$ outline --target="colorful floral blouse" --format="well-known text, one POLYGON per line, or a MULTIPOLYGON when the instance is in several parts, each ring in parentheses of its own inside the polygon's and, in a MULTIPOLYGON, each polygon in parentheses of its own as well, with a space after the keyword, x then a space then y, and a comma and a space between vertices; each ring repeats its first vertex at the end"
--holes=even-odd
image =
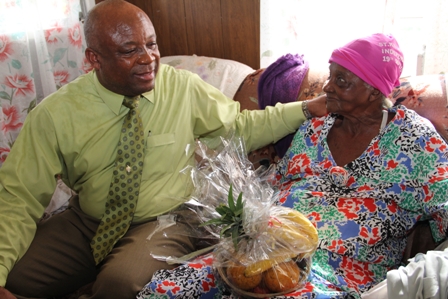
MULTIPOLYGON (((280 202, 305 214, 316 225, 319 235, 319 246, 313 258, 312 270, 306 285, 296 292, 276 298, 359 298, 361 294, 386 278, 387 271, 399 265, 406 245, 406 233, 418 220, 430 218, 434 237, 438 240, 446 238, 448 223, 448 146, 427 121, 411 110, 400 106, 389 109, 397 114, 378 136, 373 139, 364 153, 355 160, 343 167, 337 166, 332 157, 326 141, 327 135, 335 120, 335 115, 312 119, 301 126, 284 158, 279 162, 277 178, 281 192, 280 202)), ((213 255, 208 255, 172 270, 159 270, 137 298, 235 298, 214 276, 212 266, 213 255)))
POLYGON ((282 192, 281 201, 284 205, 295 208, 309 217, 316 225, 319 235, 319 248, 314 258, 313 271, 328 281, 355 296, 360 292, 365 291, 386 278, 386 272, 400 263, 406 244, 406 232, 411 229, 418 220, 426 218, 434 219, 431 224, 434 237, 438 240, 445 239, 448 226, 448 147, 427 121, 411 110, 400 106, 389 109, 396 113, 393 119, 378 136, 374 138, 361 156, 343 167, 337 166, 326 143, 328 134, 335 120, 335 115, 315 119, 303 125, 297 133, 288 151, 279 164, 279 180, 282 192))

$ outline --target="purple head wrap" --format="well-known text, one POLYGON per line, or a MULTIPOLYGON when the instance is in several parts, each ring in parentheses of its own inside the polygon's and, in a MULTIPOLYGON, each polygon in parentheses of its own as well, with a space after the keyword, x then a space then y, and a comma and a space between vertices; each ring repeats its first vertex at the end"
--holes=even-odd
MULTIPOLYGON (((297 101, 298 94, 303 80, 309 68, 308 62, 304 60, 303 55, 298 55, 286 54, 278 59, 264 70, 264 71, 260 77, 258 85, 258 102, 260 109, 265 109, 266 106, 275 106, 276 102, 285 103, 297 101)), ((295 134, 289 134, 274 144, 275 149, 277 154, 280 158, 284 156, 295 134)))

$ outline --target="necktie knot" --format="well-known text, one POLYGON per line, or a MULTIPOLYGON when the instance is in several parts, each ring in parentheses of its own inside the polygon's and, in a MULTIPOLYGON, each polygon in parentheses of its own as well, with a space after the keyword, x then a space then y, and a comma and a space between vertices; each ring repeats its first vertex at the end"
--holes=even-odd
POLYGON ((130 109, 134 109, 138 106, 140 98, 140 96, 130 97, 125 96, 123 100, 123 105, 130 109))

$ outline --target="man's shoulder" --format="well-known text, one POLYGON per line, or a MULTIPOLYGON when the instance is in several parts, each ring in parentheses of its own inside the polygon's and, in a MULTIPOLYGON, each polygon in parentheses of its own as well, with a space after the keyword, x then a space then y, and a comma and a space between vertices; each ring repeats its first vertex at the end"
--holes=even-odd
POLYGON ((176 68, 176 67, 166 64, 161 63, 160 62, 158 75, 160 79, 167 80, 185 80, 193 78, 198 78, 200 77, 196 74, 188 70, 176 68))
POLYGON ((67 101, 72 102, 77 99, 97 94, 94 82, 92 73, 87 73, 80 76, 60 88, 56 91, 44 98, 40 104, 51 105, 56 103, 54 102, 62 102, 67 101))

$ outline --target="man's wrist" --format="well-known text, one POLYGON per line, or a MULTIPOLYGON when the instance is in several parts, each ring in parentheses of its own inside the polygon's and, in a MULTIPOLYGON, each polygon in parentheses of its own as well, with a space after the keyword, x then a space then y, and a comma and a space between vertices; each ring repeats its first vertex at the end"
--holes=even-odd
POLYGON ((320 117, 325 116, 328 112, 326 106, 326 94, 323 94, 310 100, 306 100, 306 102, 304 106, 302 101, 302 109, 303 113, 307 119, 314 117, 320 117), (305 113, 308 112, 308 114, 305 113))
POLYGON ((309 101, 305 100, 303 101, 302 102, 302 111, 304 115, 307 119, 311 119, 312 117, 312 116, 308 109, 308 105, 307 107, 308 102, 309 101))

